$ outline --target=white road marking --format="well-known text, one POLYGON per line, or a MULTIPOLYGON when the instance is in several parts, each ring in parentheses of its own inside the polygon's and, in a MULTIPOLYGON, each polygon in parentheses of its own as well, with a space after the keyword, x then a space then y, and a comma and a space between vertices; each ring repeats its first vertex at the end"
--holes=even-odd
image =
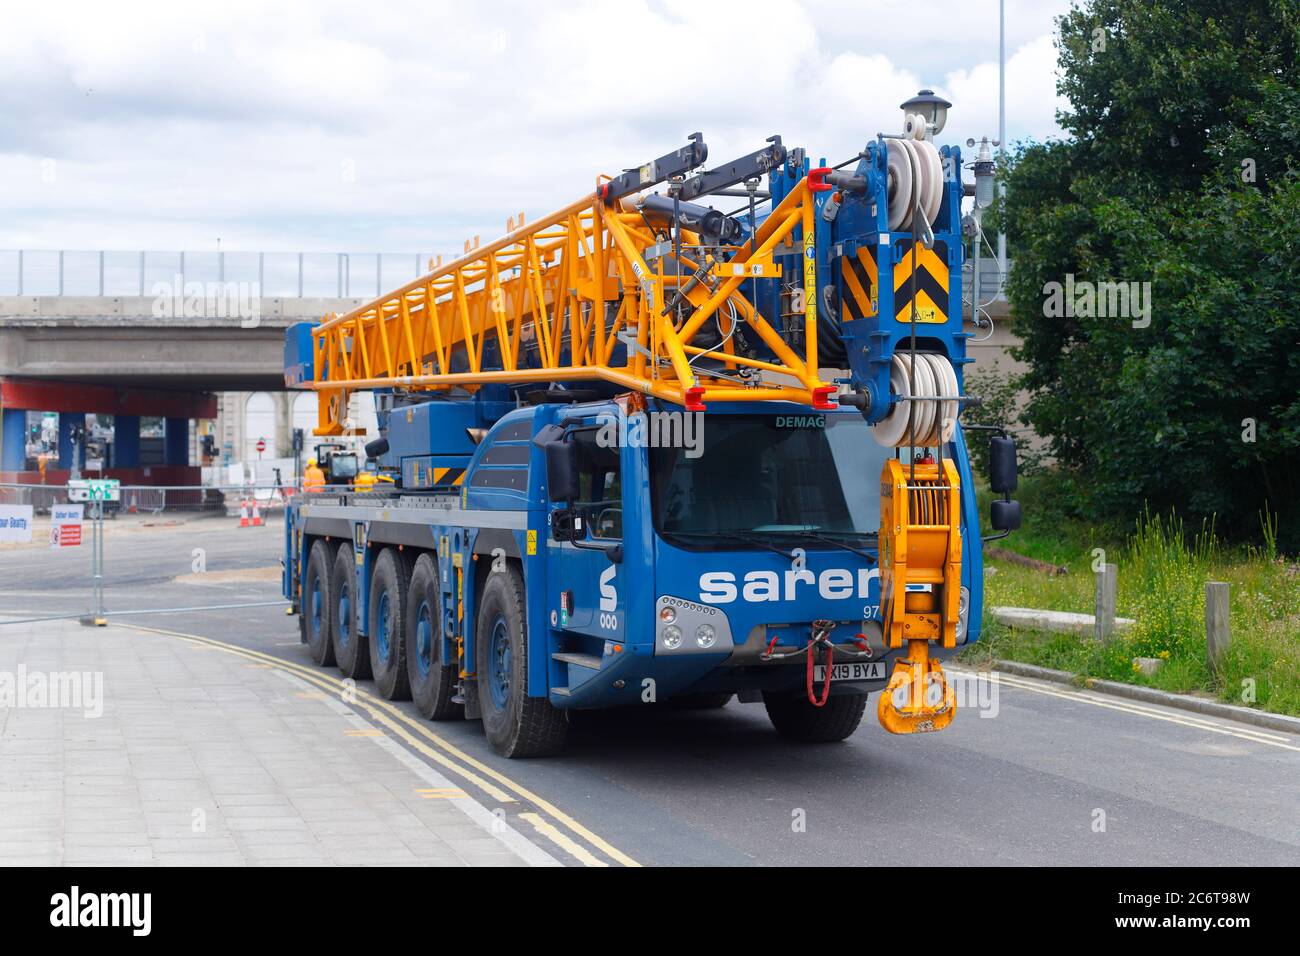
POLYGON ((1253 742, 1300 753, 1300 747, 1294 743, 1292 738, 1239 726, 1230 726, 1201 716, 1181 715, 1136 704, 1122 699, 1104 698, 1096 694, 1051 685, 998 671, 989 672, 975 671, 965 668, 955 667, 951 669, 984 676, 992 672, 998 682, 1020 689, 1078 703, 1083 703, 1197 729, 1235 737, 1253 742))

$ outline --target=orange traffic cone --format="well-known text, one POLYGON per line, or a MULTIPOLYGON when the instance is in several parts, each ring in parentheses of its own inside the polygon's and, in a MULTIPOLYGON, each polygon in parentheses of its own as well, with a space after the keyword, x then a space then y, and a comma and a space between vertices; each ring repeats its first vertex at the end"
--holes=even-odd
POLYGON ((241 506, 239 527, 249 527, 250 525, 248 503, 247 499, 241 499, 241 506))
POLYGON ((263 522, 256 497, 252 498, 252 509, 251 522, 252 526, 262 526, 263 522))

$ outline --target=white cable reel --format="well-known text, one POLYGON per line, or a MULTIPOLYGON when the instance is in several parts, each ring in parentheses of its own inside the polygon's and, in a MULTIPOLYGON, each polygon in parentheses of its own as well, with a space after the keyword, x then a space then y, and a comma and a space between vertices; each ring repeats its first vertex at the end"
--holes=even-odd
POLYGON ((923 138, 925 134, 925 121, 914 113, 905 124, 905 138, 887 140, 887 164, 893 191, 889 198, 888 220, 890 231, 906 230, 912 228, 913 211, 919 209, 932 226, 942 203, 943 183, 943 165, 937 149, 932 142, 923 138))
MULTIPOLYGON (((956 400, 942 401, 899 401, 884 419, 872 426, 873 436, 878 443, 887 447, 934 447, 952 440, 960 404, 956 400)), ((941 354, 921 352, 915 353, 915 383, 912 379, 913 355, 897 351, 893 357, 890 373, 891 392, 903 398, 935 399, 944 396, 957 396, 959 387, 955 371, 947 358, 941 354)))

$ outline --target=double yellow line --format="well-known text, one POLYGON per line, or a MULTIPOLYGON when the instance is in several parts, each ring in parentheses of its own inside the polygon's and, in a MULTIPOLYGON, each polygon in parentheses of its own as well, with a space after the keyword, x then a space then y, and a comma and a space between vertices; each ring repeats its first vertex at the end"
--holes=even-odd
POLYGON ((223 651, 289 673, 337 696, 346 703, 365 709, 375 723, 382 726, 417 751, 479 790, 499 804, 515 803, 522 799, 548 817, 553 824, 533 814, 518 815, 587 866, 609 866, 598 854, 602 854, 617 865, 635 867, 640 864, 546 800, 500 772, 469 755, 432 731, 427 724, 410 716, 391 703, 357 687, 352 687, 318 669, 278 658, 268 654, 198 635, 131 624, 128 629, 179 638, 200 646, 223 651), (581 842, 576 842, 558 827, 564 828, 581 842))

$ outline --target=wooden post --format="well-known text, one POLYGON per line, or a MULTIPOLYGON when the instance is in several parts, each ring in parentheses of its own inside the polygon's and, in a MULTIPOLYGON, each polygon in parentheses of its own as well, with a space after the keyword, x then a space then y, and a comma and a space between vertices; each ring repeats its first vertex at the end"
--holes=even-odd
POLYGON ((1206 609, 1205 613, 1207 644, 1207 661, 1211 672, 1216 671, 1228 651, 1230 643, 1229 605, 1230 593, 1229 584, 1225 582, 1206 582, 1206 609))
POLYGON ((1116 630, 1115 622, 1117 597, 1117 568, 1115 564, 1105 563, 1095 575, 1096 583, 1095 618, 1095 637, 1099 642, 1106 643, 1110 641, 1116 630))

